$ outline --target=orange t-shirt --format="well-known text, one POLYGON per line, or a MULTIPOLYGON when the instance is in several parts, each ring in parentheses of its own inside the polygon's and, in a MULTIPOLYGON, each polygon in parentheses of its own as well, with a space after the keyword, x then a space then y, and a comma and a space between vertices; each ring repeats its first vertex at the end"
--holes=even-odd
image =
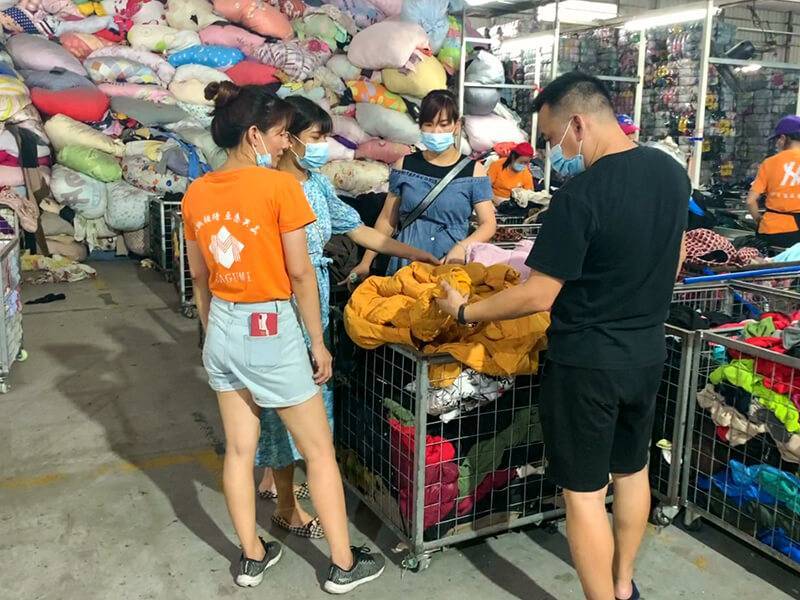
POLYGON ((529 190, 533 190, 534 186, 531 171, 527 168, 520 172, 515 172, 511 166, 503 168, 506 158, 499 158, 490 165, 488 169, 488 176, 491 181, 494 197, 510 199, 512 190, 520 187, 529 190))
POLYGON ((301 185, 291 174, 258 166, 209 173, 191 183, 182 201, 182 215, 185 225, 185 238, 198 243, 210 272, 209 287, 214 296, 226 301, 248 303, 289 299, 292 291, 285 264, 281 234, 302 228, 315 220, 315 216, 303 192, 301 185))
POLYGON ((750 189, 759 194, 766 194, 766 205, 767 211, 764 215, 759 227, 759 232, 765 234, 787 233, 798 231, 794 216, 769 212, 770 209, 788 213, 800 213, 800 149, 790 149, 781 152, 763 161, 759 169, 758 174, 750 189))

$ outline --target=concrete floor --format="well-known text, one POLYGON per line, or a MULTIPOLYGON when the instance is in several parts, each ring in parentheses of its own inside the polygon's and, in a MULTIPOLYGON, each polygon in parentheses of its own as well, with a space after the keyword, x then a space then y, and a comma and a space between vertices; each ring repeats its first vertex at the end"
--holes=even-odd
MULTIPOLYGON (((222 434, 213 395, 206 386, 198 355, 196 323, 178 315, 174 290, 155 274, 127 261, 99 265, 97 280, 54 286, 26 287, 26 299, 64 291, 67 301, 26 307, 25 332, 29 361, 13 366, 11 394, 0 397, 0 600, 164 600, 271 597, 292 600, 327 597, 318 588, 326 572, 325 545, 287 539, 288 553, 260 588, 242 591, 232 583, 231 566, 239 554, 220 489, 222 434)), ((561 527, 555 534, 534 528, 438 553, 427 571, 420 574, 404 572, 398 565, 401 555, 391 553, 397 542, 366 508, 350 498, 355 543, 366 543, 390 555, 391 563, 381 582, 354 593, 353 598, 453 599, 466 597, 533 600, 582 598, 561 527)), ((711 527, 691 536, 675 526, 659 531, 649 529, 637 575, 643 598, 649 600, 741 598, 771 600, 800 597, 800 578, 711 527)), ((259 521, 270 534, 270 506, 261 504, 259 521)))

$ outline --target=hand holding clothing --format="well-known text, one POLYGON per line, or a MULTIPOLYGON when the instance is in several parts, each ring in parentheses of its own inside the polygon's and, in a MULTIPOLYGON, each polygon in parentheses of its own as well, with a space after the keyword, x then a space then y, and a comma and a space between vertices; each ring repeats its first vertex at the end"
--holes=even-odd
POLYGON ((445 298, 438 298, 436 301, 439 308, 444 312, 453 318, 457 318, 460 307, 468 301, 467 296, 463 295, 445 281, 441 281, 440 285, 445 294, 445 298))

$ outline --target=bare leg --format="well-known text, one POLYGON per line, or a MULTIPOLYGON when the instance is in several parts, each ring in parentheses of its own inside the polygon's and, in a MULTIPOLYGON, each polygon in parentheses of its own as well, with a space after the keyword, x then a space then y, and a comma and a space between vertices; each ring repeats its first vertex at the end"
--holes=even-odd
POLYGON ((291 525, 300 527, 310 522, 313 518, 305 512, 298 502, 295 496, 294 475, 294 463, 286 467, 274 470, 274 475, 275 485, 277 492, 277 501, 276 514, 288 521, 291 525))
POLYGON ((218 399, 226 440, 226 450, 223 468, 223 486, 228 509, 245 556, 255 560, 262 560, 265 552, 257 534, 256 525, 255 488, 252 467, 256 452, 260 429, 260 409, 253 401, 249 391, 245 390, 218 393, 218 399))
POLYGON ((605 507, 606 487, 596 492, 572 492, 565 489, 567 534, 572 557, 582 585, 585 596, 588 600, 615 600, 612 573, 612 563, 614 542, 605 507))
POLYGON ((306 461, 307 475, 313 503, 325 532, 330 548, 332 562, 341 568, 348 570, 352 567, 352 559, 343 487, 339 470, 335 457, 332 436, 321 394, 318 394, 311 399, 296 406, 277 410, 279 415, 295 441, 299 451, 306 461))
POLYGON ((268 467, 264 469, 263 474, 261 481, 258 486, 258 491, 261 492, 268 492, 266 491, 276 492, 276 485, 272 469, 268 467))
POLYGON ((616 596, 621 599, 628 599, 632 594, 632 581, 636 556, 646 528, 651 502, 651 496, 647 467, 637 473, 628 475, 613 475, 614 487, 614 510, 613 531, 615 543, 615 550, 613 562, 613 571, 616 596))

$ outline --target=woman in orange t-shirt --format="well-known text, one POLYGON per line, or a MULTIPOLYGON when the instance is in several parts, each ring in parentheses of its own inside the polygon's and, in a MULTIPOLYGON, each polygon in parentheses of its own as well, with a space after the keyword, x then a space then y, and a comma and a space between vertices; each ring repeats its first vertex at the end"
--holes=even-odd
POLYGON ((211 132, 215 143, 229 152, 223 167, 192 182, 183 198, 182 209, 196 304, 206 335, 202 358, 212 387, 217 393, 226 439, 223 482, 227 505, 243 549, 235 582, 242 586, 256 586, 281 556, 280 545, 259 539, 256 528, 253 465, 259 437, 261 408, 275 409, 305 458, 311 497, 330 546, 332 566, 324 586, 328 592, 343 593, 380 576, 384 567, 384 557, 350 547, 343 488, 334 453, 331 432, 319 387, 332 376, 332 360, 324 342, 315 272, 307 252, 305 227, 316 219, 298 181, 292 175, 270 168, 290 145, 286 128, 293 114, 291 106, 271 95, 265 86, 237 86, 229 82, 208 84, 204 95, 215 103, 211 132), (290 299, 292 294, 311 342, 310 355, 290 299))
POLYGON ((488 167, 488 175, 492 185, 494 206, 498 207, 510 200, 513 189, 519 188, 534 190, 533 178, 530 169, 530 164, 534 154, 531 144, 525 142, 516 145, 505 160, 499 158, 488 167))

